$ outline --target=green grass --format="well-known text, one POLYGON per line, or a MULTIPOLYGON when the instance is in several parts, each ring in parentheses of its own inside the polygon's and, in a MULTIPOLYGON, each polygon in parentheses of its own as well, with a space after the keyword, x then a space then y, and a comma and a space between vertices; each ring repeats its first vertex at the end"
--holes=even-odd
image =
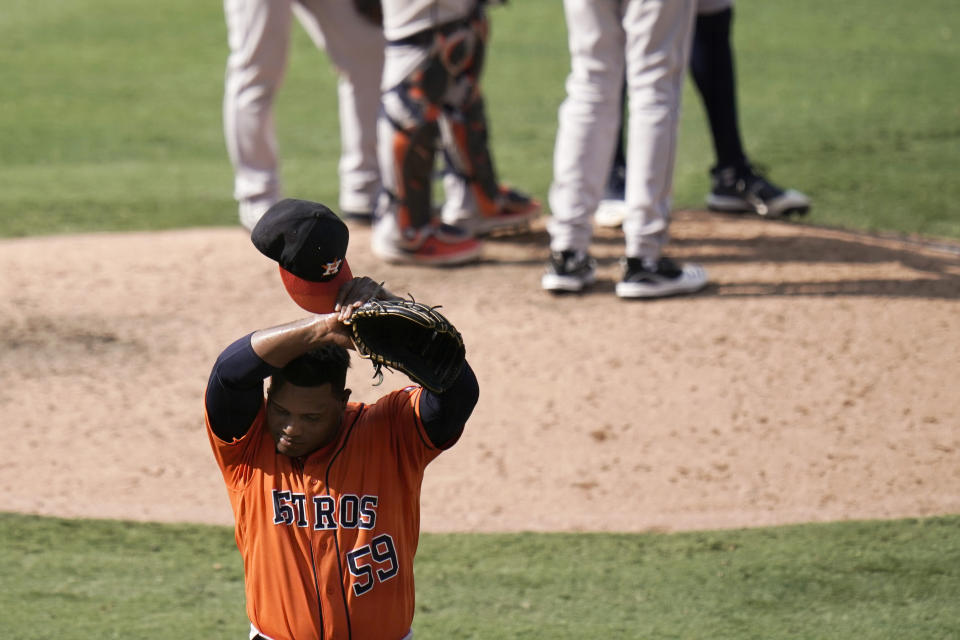
MULTIPOLYGON (((222 137, 221 104, 226 32, 221 4, 171 0, 134 6, 114 0, 8 0, 0 17, 0 52, 4 73, 0 97, 0 237, 95 230, 150 229, 235 223, 231 173, 222 137)), ((773 179, 804 190, 815 199, 811 222, 861 229, 960 237, 960 181, 954 179, 960 160, 960 83, 951 81, 960 51, 960 16, 951 0, 924 0, 907 4, 893 0, 827 1, 743 0, 737 3, 734 33, 743 134, 750 157, 771 169, 773 179)), ((503 178, 544 198, 549 187, 556 117, 569 64, 562 11, 557 0, 526 0, 492 9, 493 33, 485 81, 496 162, 503 178)), ((285 186, 288 194, 336 203, 339 143, 334 72, 297 27, 286 82, 279 96, 277 116, 285 186)), ((676 173, 676 206, 701 207, 713 154, 699 100, 688 81, 676 173)))
MULTIPOLYGON (((675 534, 424 534, 416 564, 418 595, 415 630, 418 639, 647 638, 827 638, 848 639, 956 638, 960 630, 960 516, 878 522, 856 522, 675 534)), ((107 638, 240 638, 245 630, 241 563, 229 527, 146 524, 115 521, 75 521, 0 513, 0 603, 6 634, 19 640, 107 638)))
MULTIPOLYGON (((815 199, 814 221, 859 229, 891 230, 957 237, 960 233, 960 183, 953 177, 960 162, 960 84, 949 81, 960 53, 960 17, 950 0, 925 0, 911 4, 857 0, 840 4, 814 0, 802 3, 768 2, 738 3, 735 30, 742 126, 748 153, 772 168, 774 177, 809 192, 815 199)), ((678 201, 695 204, 700 194, 687 195, 688 177, 697 171, 696 152, 687 139, 679 162, 678 201)), ((689 93, 684 125, 687 132, 693 120, 703 121, 697 98, 689 93)))
MULTIPOLYGON (((201 225, 235 224, 236 214, 232 196, 232 176, 222 135, 221 105, 227 36, 221 4, 173 0, 132 6, 115 0, 69 0, 65 2, 9 0, 0 19, 0 52, 6 76, 0 97, 0 236, 92 230, 153 229, 201 225)), ((284 169, 292 191, 325 201, 336 200, 336 168, 339 143, 334 74, 324 56, 310 46, 299 29, 288 88, 282 91, 279 101, 284 169)))
POLYGON ((242 567, 231 529, 182 525, 136 524, 111 521, 48 519, 0 513, 0 608, 5 635, 23 640, 115 638, 245 638, 242 567))

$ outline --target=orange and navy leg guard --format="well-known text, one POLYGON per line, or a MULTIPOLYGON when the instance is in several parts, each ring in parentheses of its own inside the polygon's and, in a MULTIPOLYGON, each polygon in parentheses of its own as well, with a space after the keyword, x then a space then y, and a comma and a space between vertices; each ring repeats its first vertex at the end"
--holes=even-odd
POLYGON ((381 122, 390 126, 381 125, 380 136, 388 136, 391 142, 389 157, 381 156, 381 160, 389 165, 382 167, 384 188, 390 200, 390 207, 395 208, 397 224, 402 233, 410 229, 418 229, 428 224, 431 218, 432 175, 439 132, 438 121, 440 110, 438 103, 446 84, 445 73, 437 60, 428 57, 425 63, 398 86, 383 95, 381 122))

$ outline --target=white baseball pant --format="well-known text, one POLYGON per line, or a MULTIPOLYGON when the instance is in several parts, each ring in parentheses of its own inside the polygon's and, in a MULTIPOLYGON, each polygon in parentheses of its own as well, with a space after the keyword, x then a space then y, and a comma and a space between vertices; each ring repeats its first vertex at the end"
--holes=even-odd
POLYGON ((552 250, 588 250, 592 234, 592 217, 601 198, 612 161, 619 126, 622 83, 626 71, 629 110, 626 193, 627 214, 623 224, 627 257, 658 259, 667 240, 681 97, 688 60, 696 0, 564 0, 572 69, 566 81, 567 96, 559 111, 559 122, 554 155, 554 176, 549 195, 552 217, 549 226, 552 250))
POLYGON ((357 13, 348 0, 224 0, 230 54, 227 60, 223 109, 225 140, 235 174, 234 197, 239 201, 275 201, 282 197, 273 111, 274 97, 282 82, 287 62, 292 16, 296 16, 317 47, 325 50, 339 74, 338 85, 341 154, 339 163, 340 189, 339 206, 345 211, 368 212, 373 210, 380 184, 377 159, 376 124, 379 110, 384 41, 382 31, 357 13))

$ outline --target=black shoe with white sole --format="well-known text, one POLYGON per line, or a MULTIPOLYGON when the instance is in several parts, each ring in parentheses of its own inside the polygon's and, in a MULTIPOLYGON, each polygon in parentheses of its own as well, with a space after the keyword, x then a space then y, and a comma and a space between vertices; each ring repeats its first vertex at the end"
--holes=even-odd
POLYGON ((658 261, 649 261, 638 258, 623 258, 621 262, 624 270, 623 278, 616 286, 616 296, 623 298, 656 298, 695 292, 703 288, 708 282, 705 270, 699 265, 690 263, 681 265, 666 257, 661 257, 658 261))
POLYGON ((543 289, 552 292, 560 293, 565 292, 578 292, 582 291, 594 283, 596 278, 596 262, 589 254, 583 251, 565 250, 551 252, 546 272, 542 275, 541 284, 543 289))
POLYGON ((748 163, 741 166, 716 167, 711 170, 712 189, 707 198, 707 205, 710 210, 726 212, 748 212, 767 217, 776 218, 788 216, 792 214, 803 215, 809 211, 812 202, 804 193, 791 189, 784 190, 770 181, 759 171, 748 163))

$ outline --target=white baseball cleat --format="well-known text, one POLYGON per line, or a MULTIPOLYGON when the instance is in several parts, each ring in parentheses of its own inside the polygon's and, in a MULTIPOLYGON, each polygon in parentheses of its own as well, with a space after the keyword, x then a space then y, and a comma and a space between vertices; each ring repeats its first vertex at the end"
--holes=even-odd
POLYGON ((279 201, 277 198, 263 198, 247 199, 239 201, 238 206, 238 217, 240 222, 248 231, 252 231, 261 218, 272 205, 279 201))
POLYGON ((600 226, 610 228, 618 228, 622 225, 626 215, 627 207, 625 201, 621 199, 603 199, 598 206, 594 216, 595 223, 600 226))

